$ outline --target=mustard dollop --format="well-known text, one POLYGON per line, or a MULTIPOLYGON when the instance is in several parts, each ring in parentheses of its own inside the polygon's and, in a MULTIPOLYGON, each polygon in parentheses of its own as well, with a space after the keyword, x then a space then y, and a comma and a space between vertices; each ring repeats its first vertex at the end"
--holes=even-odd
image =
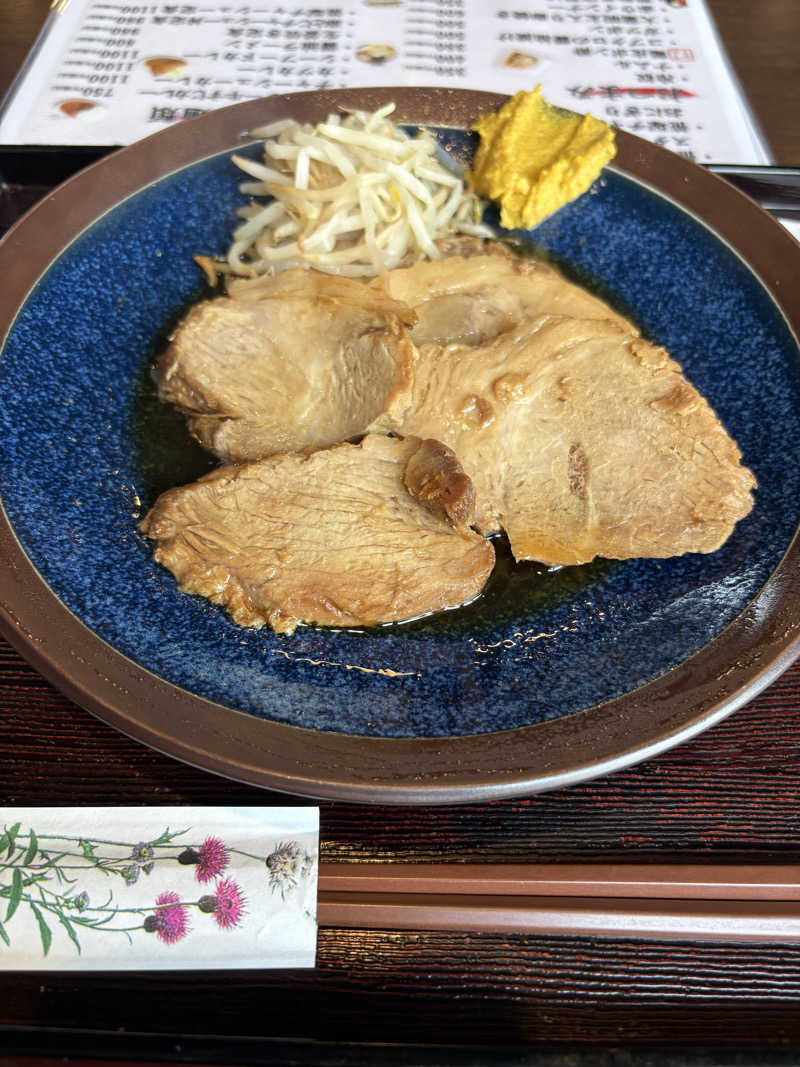
POLYGON ((614 130, 606 123, 590 115, 580 115, 554 107, 543 98, 540 85, 532 92, 519 91, 498 111, 482 117, 472 127, 481 135, 470 178, 477 195, 497 202, 501 210, 501 224, 505 229, 531 228, 562 206, 584 193, 616 153, 614 130))

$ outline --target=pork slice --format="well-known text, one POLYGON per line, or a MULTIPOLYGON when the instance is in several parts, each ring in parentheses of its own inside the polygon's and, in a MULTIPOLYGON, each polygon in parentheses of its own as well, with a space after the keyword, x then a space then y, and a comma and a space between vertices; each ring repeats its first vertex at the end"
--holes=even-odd
POLYGON ((485 534, 500 530, 503 511, 503 495, 508 463, 505 444, 508 433, 507 404, 499 403, 493 389, 494 383, 513 372, 522 373, 525 365, 514 359, 514 349, 506 342, 511 335, 505 333, 505 343, 489 343, 481 346, 439 345, 428 344, 420 347, 415 368, 411 402, 397 432, 402 434, 441 440, 455 453, 474 487, 476 498, 476 527, 485 534))
POLYGON ((494 547, 469 528, 471 486, 451 452, 437 442, 369 435, 358 445, 344 444, 308 455, 290 454, 214 471, 193 484, 165 492, 140 524, 143 532, 155 542, 155 558, 174 574, 182 588, 224 606, 238 624, 291 633, 300 622, 340 626, 370 625, 404 620, 468 603, 480 593, 494 565, 494 547))
POLYGON ((373 282, 372 287, 413 308, 417 315, 417 322, 410 331, 415 345, 438 344, 482 345, 527 318, 545 314, 611 321, 632 334, 636 332, 631 324, 602 300, 564 278, 555 268, 534 259, 516 256, 498 241, 477 248, 474 239, 468 243, 455 241, 443 245, 444 258, 420 261, 409 267, 394 269, 373 282))
POLYGON ((187 415, 189 428, 202 445, 226 462, 239 462, 279 453, 323 448, 364 433, 370 425, 390 426, 407 405, 414 351, 403 324, 414 320, 408 309, 360 283, 302 270, 294 270, 241 287, 237 296, 212 299, 193 307, 176 329, 155 370, 161 399, 173 403, 187 415))
POLYGON ((423 346, 420 350, 412 405, 401 427, 405 433, 438 437, 456 452, 472 482, 477 496, 477 525, 484 531, 505 529, 515 557, 556 565, 580 564, 595 558, 666 557, 691 552, 712 552, 728 538, 735 524, 751 510, 755 477, 741 462, 740 452, 706 401, 683 376, 680 366, 662 349, 607 322, 546 316, 526 321, 480 348, 423 346))
POLYGON ((542 332, 538 356, 522 389, 527 403, 513 423, 507 444, 511 457, 526 456, 526 463, 514 462, 513 476, 505 481, 504 523, 515 557, 562 565, 585 563, 597 556, 620 559, 642 557, 665 558, 690 552, 709 553, 720 547, 753 506, 754 475, 741 462, 741 452, 703 396, 688 381, 664 349, 642 340, 599 330, 590 338, 570 322, 561 322, 542 332))

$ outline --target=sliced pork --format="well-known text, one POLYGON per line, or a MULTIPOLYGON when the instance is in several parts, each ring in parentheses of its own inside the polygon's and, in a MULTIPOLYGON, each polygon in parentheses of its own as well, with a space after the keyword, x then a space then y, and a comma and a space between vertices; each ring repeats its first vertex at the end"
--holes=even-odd
POLYGON ((309 455, 290 454, 214 471, 195 483, 164 492, 141 523, 141 530, 155 542, 155 558, 172 572, 185 592, 199 594, 226 608, 235 622, 245 626, 270 625, 276 632, 291 633, 300 622, 339 626, 355 626, 400 621, 464 604, 479 595, 494 565, 494 547, 470 529, 474 500, 473 488, 452 453, 438 442, 369 435, 358 445, 345 444, 309 455))
POLYGON ((456 239, 442 244, 443 257, 435 260, 421 260, 406 268, 398 268, 378 278, 371 286, 414 309, 418 320, 409 333, 416 344, 446 344, 483 345, 526 318, 544 314, 568 316, 576 318, 609 320, 633 334, 635 327, 602 300, 566 279, 554 268, 536 259, 519 257, 499 242, 480 242, 473 239, 456 239))
POLYGON ((199 304, 182 321, 156 370, 161 396, 185 412, 193 434, 230 465, 161 496, 140 527, 155 543, 155 557, 174 574, 182 588, 223 606, 237 623, 291 634, 299 623, 357 626, 399 621, 465 604, 480 594, 494 564, 493 546, 479 535, 505 530, 515 558, 572 566, 596 558, 663 557, 716 550, 751 508, 755 479, 712 409, 664 350, 643 340, 626 319, 543 263, 517 257, 501 246, 460 239, 443 245, 444 257, 393 271, 369 284, 301 270, 231 284, 229 296, 199 304), (361 444, 342 443, 366 434, 361 444))
POLYGON ((181 321, 155 371, 161 397, 187 414, 189 427, 201 444, 226 462, 237 462, 278 453, 322 448, 361 435, 372 425, 381 430, 394 423, 407 406, 414 350, 403 325, 414 321, 408 308, 358 282, 303 270, 290 270, 274 277, 237 284, 234 295, 198 303, 181 321))
POLYGON ((715 550, 728 538, 736 522, 750 512, 755 478, 741 463, 739 450, 709 406, 666 352, 606 321, 542 316, 524 321, 483 346, 421 346, 411 405, 401 427, 404 433, 438 438, 454 450, 475 487, 479 529, 507 531, 514 557, 556 565, 585 563, 597 556, 611 558, 662 557, 715 550))

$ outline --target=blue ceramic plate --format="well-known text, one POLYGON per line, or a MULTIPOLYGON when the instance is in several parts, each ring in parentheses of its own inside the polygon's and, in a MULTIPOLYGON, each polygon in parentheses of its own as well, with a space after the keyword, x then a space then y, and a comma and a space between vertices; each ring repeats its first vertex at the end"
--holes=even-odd
POLYGON ((618 159, 591 192, 520 239, 633 317, 647 337, 666 346, 714 407, 759 481, 755 508, 718 552, 666 560, 606 561, 549 574, 535 564, 512 565, 504 554, 485 594, 470 607, 409 624, 355 632, 302 628, 291 638, 238 628, 221 609, 179 591, 135 526, 160 491, 195 478, 211 463, 188 439, 182 420, 156 400, 148 369, 175 322, 205 291, 193 254, 222 252, 230 239, 240 175, 228 157, 243 129, 282 114, 321 118, 339 102, 370 107, 397 98, 403 119, 434 124, 446 150, 465 163, 475 146, 463 126, 498 102, 486 94, 373 90, 299 96, 242 105, 184 124, 117 154, 69 182, 17 227, 0 251, 3 276, 13 278, 0 315, 4 339, 0 364, 1 491, 6 525, 5 631, 44 673, 80 702, 124 730, 184 759, 250 781, 309 794, 381 801, 473 800, 554 786, 631 762, 695 732, 750 697, 795 655, 796 608, 781 571, 797 527, 800 486, 800 366, 788 280, 800 275, 800 250, 779 226, 724 183, 683 160, 623 134, 618 159))

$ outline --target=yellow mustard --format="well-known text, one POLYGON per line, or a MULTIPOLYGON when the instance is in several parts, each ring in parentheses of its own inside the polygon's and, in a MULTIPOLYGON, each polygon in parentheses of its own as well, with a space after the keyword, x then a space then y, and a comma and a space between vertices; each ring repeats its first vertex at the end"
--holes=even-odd
POLYGON ((580 115, 554 107, 544 99, 539 85, 533 92, 518 91, 500 110, 479 119, 472 128, 480 134, 480 141, 470 178, 477 195, 498 202, 501 210, 501 225, 506 229, 531 228, 562 206, 584 193, 616 152, 614 131, 608 124, 590 115, 580 115))

